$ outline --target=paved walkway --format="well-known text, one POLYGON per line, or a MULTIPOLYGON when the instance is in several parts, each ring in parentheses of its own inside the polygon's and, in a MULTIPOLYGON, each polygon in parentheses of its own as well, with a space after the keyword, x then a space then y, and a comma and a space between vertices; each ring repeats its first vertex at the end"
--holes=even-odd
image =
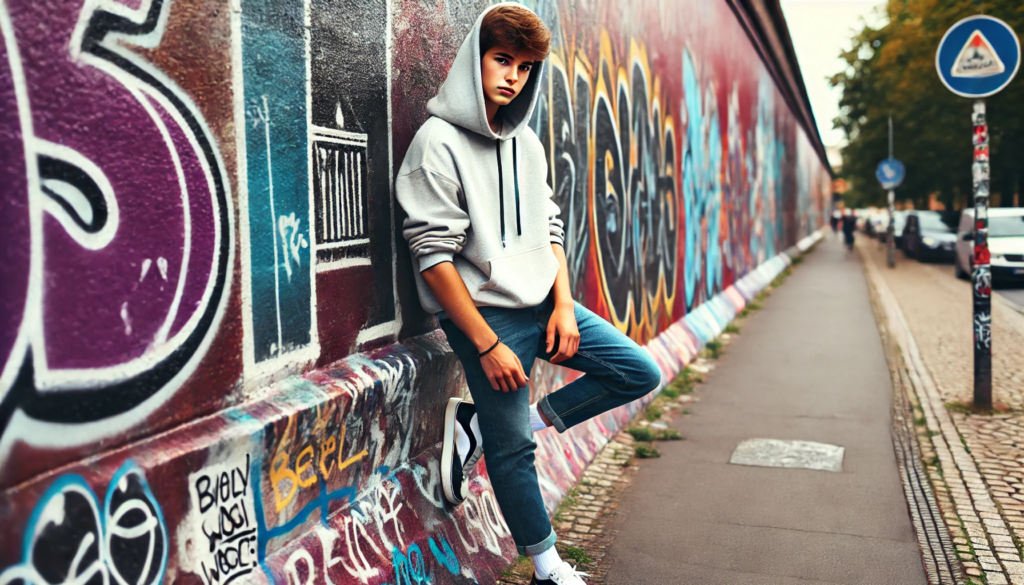
POLYGON ((888 295, 897 308, 887 307, 886 312, 897 316, 890 328, 899 335, 902 328, 904 361, 914 369, 921 382, 913 384, 919 397, 934 403, 937 417, 947 416, 954 428, 928 417, 927 428, 939 454, 938 461, 927 464, 935 492, 952 496, 952 503, 944 508, 948 526, 967 575, 978 576, 984 571, 988 585, 1008 583, 1024 585, 1024 563, 1015 541, 1024 543, 1024 459, 1020 458, 1024 442, 1024 352, 1024 317, 999 294, 993 296, 993 400, 1003 413, 972 412, 962 406, 973 401, 973 349, 971 284, 955 279, 951 265, 920 263, 898 254, 896 269, 886 268, 884 256, 874 242, 861 240, 859 244, 871 277, 877 279, 877 288, 888 295), (941 453, 948 448, 950 461, 942 461, 941 453))
POLYGON ((606 557, 610 567, 607 583, 628 585, 690 583, 786 585, 820 583, 912 585, 927 583, 903 493, 890 432, 892 385, 871 308, 860 258, 847 254, 833 238, 827 238, 746 323, 699 392, 702 401, 689 407, 694 413, 673 423, 687 440, 659 443, 663 458, 643 462, 633 484, 626 490, 610 528, 619 532, 606 557), (817 441, 846 447, 841 472, 743 466, 726 463, 740 441, 750 438, 817 441))

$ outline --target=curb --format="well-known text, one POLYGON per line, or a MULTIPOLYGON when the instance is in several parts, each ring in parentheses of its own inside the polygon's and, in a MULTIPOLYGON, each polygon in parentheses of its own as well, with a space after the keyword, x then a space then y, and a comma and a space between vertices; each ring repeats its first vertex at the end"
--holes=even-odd
POLYGON ((1011 300, 1000 294, 995 295, 995 297, 1008 307, 1013 310, 1024 315, 1024 305, 1015 302, 1011 300))
POLYGON ((861 254, 867 279, 875 291, 881 311, 880 320, 902 355, 903 364, 898 367, 908 375, 910 385, 924 412, 927 427, 933 434, 931 440, 942 469, 941 479, 947 484, 951 498, 966 534, 944 525, 952 538, 969 538, 987 581, 991 585, 1011 583, 1015 585, 1024 585, 1024 566, 1013 542, 1008 529, 985 485, 976 463, 963 444, 959 433, 925 364, 898 302, 871 259, 861 254))

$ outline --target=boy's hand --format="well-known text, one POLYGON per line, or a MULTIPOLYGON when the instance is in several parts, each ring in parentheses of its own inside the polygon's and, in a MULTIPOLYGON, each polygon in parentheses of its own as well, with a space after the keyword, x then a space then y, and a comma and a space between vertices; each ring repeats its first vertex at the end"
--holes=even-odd
POLYGON ((501 342, 496 347, 481 358, 481 364, 493 389, 505 392, 516 391, 527 386, 528 378, 523 371, 523 367, 517 355, 508 347, 501 342))
POLYGON ((575 316, 575 308, 574 303, 556 304, 547 326, 547 352, 551 353, 555 348, 559 351, 549 359, 550 363, 559 363, 572 357, 578 349, 580 337, 575 316))

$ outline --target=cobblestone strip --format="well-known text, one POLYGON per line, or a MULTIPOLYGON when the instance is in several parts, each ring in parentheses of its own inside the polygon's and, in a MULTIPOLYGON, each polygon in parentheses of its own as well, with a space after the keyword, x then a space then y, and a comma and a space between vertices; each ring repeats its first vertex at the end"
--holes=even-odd
MULTIPOLYGON (((572 558, 572 553, 578 551, 586 554, 591 562, 578 564, 578 569, 588 572, 587 582, 592 585, 603 585, 610 566, 602 560, 616 535, 606 530, 608 521, 614 513, 622 492, 629 483, 638 467, 633 464, 633 439, 626 431, 617 434, 602 450, 584 472, 578 484, 567 498, 572 500, 571 505, 562 505, 553 520, 553 525, 558 534, 558 548, 563 559, 573 564, 579 563, 572 558)), ((508 569, 497 585, 526 585, 531 582, 532 562, 527 559, 521 559, 508 569)))
MULTIPOLYGON (((891 343, 887 336, 883 336, 894 385, 892 416, 892 436, 900 473, 911 517, 920 546, 929 583, 936 585, 952 585, 964 582, 963 567, 950 539, 950 534, 925 469, 920 444, 928 441, 927 431, 922 428, 920 433, 916 432, 913 406, 911 402, 913 391, 902 367, 902 361, 898 348, 891 343)), ((948 489, 938 473, 939 484, 943 489, 947 509, 951 507, 948 496, 948 489)), ((962 530, 959 520, 954 514, 952 519, 957 528, 962 530)), ((973 560, 973 553, 968 550, 967 560, 973 560)))
MULTIPOLYGON (((946 486, 956 511, 977 558, 977 567, 970 561, 963 562, 967 575, 980 576, 982 570, 989 585, 1024 585, 1024 565, 1008 529, 986 487, 977 466, 962 439, 923 360, 897 301, 869 256, 865 255, 865 267, 885 314, 887 329, 902 351, 907 374, 920 402, 928 429, 938 432, 931 437, 946 486)), ((953 538, 963 538, 956 528, 950 528, 953 538)))

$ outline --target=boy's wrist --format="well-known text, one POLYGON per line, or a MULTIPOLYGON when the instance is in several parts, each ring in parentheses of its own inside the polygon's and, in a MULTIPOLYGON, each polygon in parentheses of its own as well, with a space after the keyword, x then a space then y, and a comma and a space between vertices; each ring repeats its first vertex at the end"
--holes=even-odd
POLYGON ((493 346, 498 337, 495 333, 491 332, 482 336, 478 339, 471 340, 479 353, 493 346))

